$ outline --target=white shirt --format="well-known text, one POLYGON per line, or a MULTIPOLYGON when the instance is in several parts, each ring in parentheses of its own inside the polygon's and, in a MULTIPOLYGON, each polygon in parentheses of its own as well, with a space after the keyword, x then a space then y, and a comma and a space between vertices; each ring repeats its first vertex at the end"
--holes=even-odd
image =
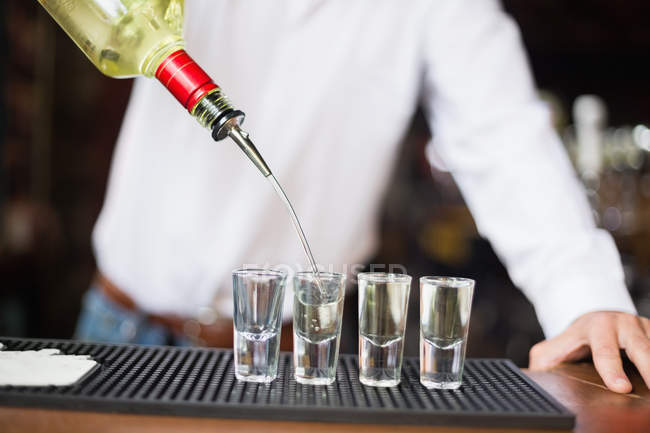
MULTIPOLYGON (((551 127, 547 111, 536 95, 516 26, 493 0, 328 0, 275 0, 271 2, 190 0, 186 3, 186 49, 248 116, 244 125, 294 204, 318 262, 337 269, 366 261, 375 248, 379 206, 404 133, 419 102, 424 105, 434 134, 429 155, 452 172, 483 236, 489 239, 513 280, 533 303, 547 338, 559 333, 581 314, 601 309, 636 312, 625 287, 620 259, 610 235, 594 226, 590 210, 563 147, 551 127)), ((154 79, 136 79, 114 157, 106 199, 93 236, 98 267, 148 312, 195 316, 200 308, 215 301, 220 314, 232 315, 231 270, 246 264, 286 264, 305 268, 306 259, 285 211, 272 188, 229 139, 217 143, 154 79)))

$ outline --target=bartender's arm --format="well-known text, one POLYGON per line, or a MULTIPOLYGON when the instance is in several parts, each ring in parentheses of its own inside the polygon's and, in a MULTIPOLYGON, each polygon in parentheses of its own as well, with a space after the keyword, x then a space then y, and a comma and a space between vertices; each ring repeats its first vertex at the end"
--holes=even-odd
POLYGON ((610 234, 595 227, 589 206, 562 145, 552 128, 547 110, 537 98, 516 25, 505 15, 495 0, 458 1, 440 0, 426 18, 422 43, 425 57, 424 101, 434 138, 429 150, 432 162, 443 164, 454 176, 473 215, 480 233, 488 239, 507 268, 512 279, 534 304, 538 318, 548 340, 533 347, 530 354, 531 369, 549 368, 565 360, 574 360, 591 352, 595 366, 607 386, 616 392, 630 392, 631 386, 622 369, 619 348, 624 350, 638 368, 646 383, 650 385, 650 325, 648 319, 638 317, 625 285, 620 258, 610 234))

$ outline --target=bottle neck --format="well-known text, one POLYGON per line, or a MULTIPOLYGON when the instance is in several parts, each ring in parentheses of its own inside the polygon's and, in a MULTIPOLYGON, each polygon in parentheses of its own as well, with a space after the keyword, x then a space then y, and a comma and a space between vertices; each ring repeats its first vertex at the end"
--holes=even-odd
POLYGON ((167 56, 160 64, 156 70, 155 76, 173 95, 190 113, 201 99, 209 93, 218 87, 201 67, 183 50, 178 50, 167 56))
POLYGON ((217 141, 221 140, 228 136, 241 148, 266 178, 272 173, 250 139, 247 133, 240 128, 245 116, 243 112, 234 108, 228 99, 202 68, 183 50, 177 50, 169 55, 161 62, 156 71, 155 76, 191 114, 202 125, 212 131, 212 137, 217 141))
POLYGON ((220 140, 226 137, 228 133, 226 126, 231 125, 227 122, 235 118, 237 126, 243 121, 244 113, 234 108, 228 99, 205 71, 183 50, 178 50, 165 58, 156 70, 155 76, 194 117, 205 127, 214 131, 213 135, 216 140, 220 140))

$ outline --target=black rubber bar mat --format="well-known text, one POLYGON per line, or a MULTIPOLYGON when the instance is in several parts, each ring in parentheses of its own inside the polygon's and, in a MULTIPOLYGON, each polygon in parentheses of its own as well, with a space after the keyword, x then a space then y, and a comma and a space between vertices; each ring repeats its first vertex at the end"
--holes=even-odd
POLYGON ((290 353, 281 353, 278 378, 269 385, 240 382, 234 378, 232 350, 222 349, 188 348, 87 343, 73 341, 0 338, 6 350, 37 350, 43 348, 57 348, 67 354, 88 354, 101 363, 101 367, 75 385, 63 387, 0 387, 0 405, 129 413, 267 420, 294 420, 362 423, 571 429, 574 425, 575 416, 523 374, 511 361, 499 359, 470 359, 466 361, 462 387, 457 390, 428 390, 420 385, 418 360, 410 357, 404 360, 401 385, 393 388, 377 388, 364 386, 359 382, 357 358, 353 355, 340 355, 336 383, 328 386, 312 386, 297 384, 293 378, 290 353))

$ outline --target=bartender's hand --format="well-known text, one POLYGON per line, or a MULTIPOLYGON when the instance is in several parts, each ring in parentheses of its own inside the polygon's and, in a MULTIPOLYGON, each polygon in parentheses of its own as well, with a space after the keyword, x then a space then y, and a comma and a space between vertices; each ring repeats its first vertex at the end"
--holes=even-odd
POLYGON ((609 389, 619 393, 627 393, 632 390, 632 386, 624 372, 619 350, 624 349, 629 359, 635 364, 646 384, 650 387, 650 319, 627 313, 604 311, 583 314, 577 319, 561 334, 552 339, 543 341, 533 346, 530 352, 530 370, 542 370, 551 368, 562 362, 579 360, 591 353, 596 369, 609 389))

